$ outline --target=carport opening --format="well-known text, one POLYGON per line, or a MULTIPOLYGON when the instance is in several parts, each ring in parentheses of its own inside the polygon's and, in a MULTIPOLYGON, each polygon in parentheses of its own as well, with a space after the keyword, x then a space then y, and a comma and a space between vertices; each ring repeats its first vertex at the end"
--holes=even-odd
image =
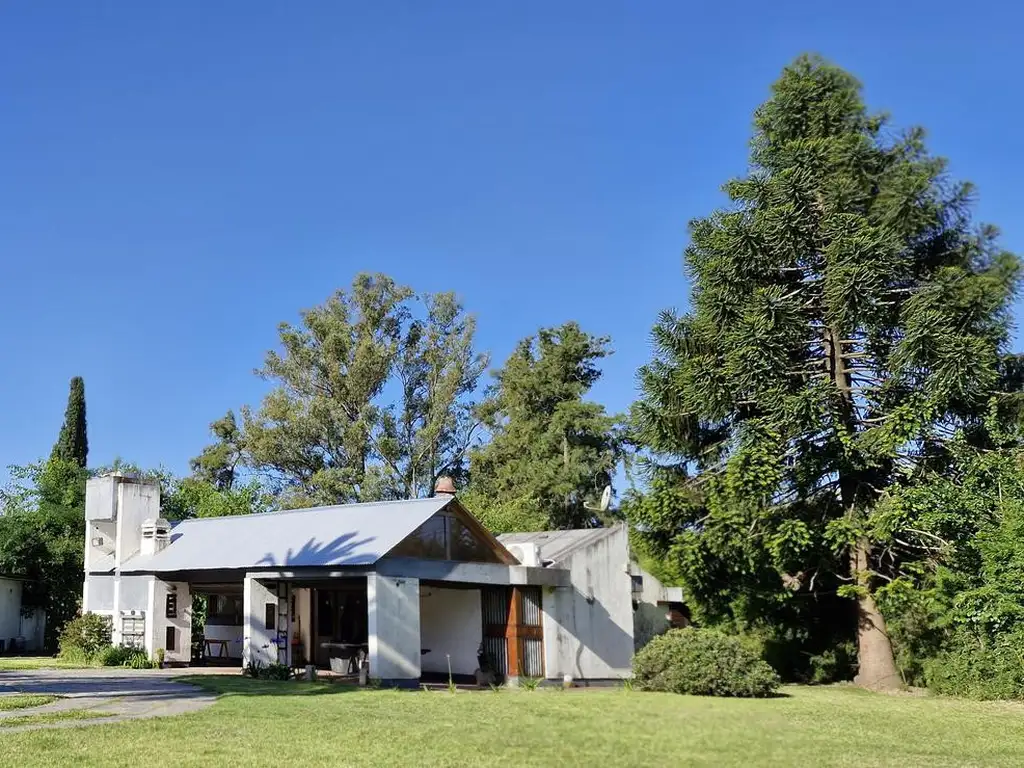
POLYGON ((193 597, 191 658, 194 665, 237 667, 242 665, 244 626, 244 605, 243 586, 240 582, 228 584, 193 584, 191 588, 193 597))

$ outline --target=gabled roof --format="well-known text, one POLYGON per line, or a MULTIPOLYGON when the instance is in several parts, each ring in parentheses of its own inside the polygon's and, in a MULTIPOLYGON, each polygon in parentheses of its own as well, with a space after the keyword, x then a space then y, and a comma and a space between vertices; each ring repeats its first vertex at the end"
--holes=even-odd
POLYGON ((611 534, 620 530, 620 525, 604 528, 578 529, 531 532, 520 532, 500 534, 496 537, 504 547, 514 544, 534 543, 539 547, 541 562, 559 563, 575 552, 590 545, 611 534))
POLYGON ((453 501, 452 496, 438 496, 422 499, 332 506, 249 515, 185 520, 172 528, 170 545, 154 555, 136 555, 121 567, 122 572, 168 573, 181 571, 311 567, 347 567, 372 565, 433 515, 453 501))

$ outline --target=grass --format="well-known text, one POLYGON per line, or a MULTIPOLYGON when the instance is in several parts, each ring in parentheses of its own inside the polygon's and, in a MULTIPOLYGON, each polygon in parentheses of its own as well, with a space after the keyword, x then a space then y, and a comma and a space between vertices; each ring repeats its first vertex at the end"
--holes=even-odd
POLYGON ((53 668, 60 669, 73 669, 88 668, 98 666, 85 661, 70 661, 50 656, 0 656, 0 672, 7 671, 21 671, 53 668))
POLYGON ((98 719, 113 716, 113 713, 101 712, 87 709, 83 710, 69 710, 36 714, 30 714, 0 718, 0 730, 20 726, 57 723, 62 721, 75 720, 98 719))
POLYGON ((238 676, 198 676, 191 681, 224 695, 213 707, 183 716, 125 723, 0 735, 0 766, 122 766, 127 754, 135 764, 189 766, 270 763, 310 766, 600 765, 604 768, 645 765, 784 766, 1016 766, 1024 764, 1024 705, 985 703, 927 697, 875 695, 851 687, 787 688, 784 697, 765 700, 728 700, 597 689, 456 693, 357 690, 324 683, 254 681, 238 676))
POLYGON ((36 694, 14 694, 12 695, 0 695, 0 711, 8 711, 45 705, 54 701, 58 698, 52 695, 36 694))

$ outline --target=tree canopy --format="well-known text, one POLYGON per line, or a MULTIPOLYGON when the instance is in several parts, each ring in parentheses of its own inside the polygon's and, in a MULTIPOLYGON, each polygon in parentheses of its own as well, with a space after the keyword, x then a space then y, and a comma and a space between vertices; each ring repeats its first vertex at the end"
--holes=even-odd
POLYGON ((88 447, 85 394, 83 378, 75 376, 71 379, 68 400, 63 423, 57 440, 51 454, 51 458, 75 463, 83 469, 87 464, 88 447))
POLYGON ((240 425, 232 412, 212 426, 218 441, 192 462, 196 474, 223 488, 230 487, 242 467, 277 487, 284 504, 295 505, 407 498, 429 493, 440 474, 464 475, 464 458, 474 435, 473 395, 488 358, 474 349, 475 320, 451 292, 418 296, 385 275, 360 274, 348 291, 338 291, 323 304, 303 312, 301 326, 284 323, 279 328, 280 349, 269 351, 259 374, 275 386, 257 408, 243 406, 240 425))
POLYGON ((600 515, 585 506, 598 500, 604 487, 610 484, 620 455, 614 419, 601 404, 584 399, 601 374, 596 362, 610 353, 608 338, 587 335, 574 321, 555 328, 546 328, 520 342, 502 368, 495 373, 495 383, 478 411, 490 432, 490 439, 470 453, 471 489, 478 513, 489 523, 501 528, 529 521, 544 528, 588 527, 601 524, 600 515))
POLYGON ((653 496, 634 504, 635 521, 652 545, 670 554, 705 612, 751 621, 758 616, 801 614, 804 626, 845 624, 858 640, 859 680, 870 687, 898 685, 888 633, 873 596, 878 586, 900 575, 902 562, 915 556, 899 543, 914 540, 908 531, 882 531, 874 524, 880 501, 927 467, 947 461, 950 440, 983 432, 986 411, 1003 380, 1009 309, 1019 273, 1019 260, 999 247, 995 229, 971 223, 971 186, 949 178, 944 160, 928 154, 920 128, 898 133, 864 106, 858 81, 842 70, 814 57, 802 57, 786 69, 755 116, 750 174, 725 184, 731 205, 693 224, 685 259, 692 282, 689 314, 665 313, 654 328, 656 358, 640 371, 642 395, 632 414, 638 441, 655 457, 659 482, 653 496), (836 593, 854 598, 857 612, 845 613, 836 593))

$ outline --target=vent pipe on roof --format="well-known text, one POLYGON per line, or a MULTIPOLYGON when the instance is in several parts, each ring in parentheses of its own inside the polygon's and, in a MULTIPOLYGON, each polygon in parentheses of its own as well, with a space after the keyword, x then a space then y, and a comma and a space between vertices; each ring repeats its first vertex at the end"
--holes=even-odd
POLYGON ((434 492, 434 496, 455 496, 457 492, 454 480, 449 476, 445 475, 438 478, 435 485, 434 492))

